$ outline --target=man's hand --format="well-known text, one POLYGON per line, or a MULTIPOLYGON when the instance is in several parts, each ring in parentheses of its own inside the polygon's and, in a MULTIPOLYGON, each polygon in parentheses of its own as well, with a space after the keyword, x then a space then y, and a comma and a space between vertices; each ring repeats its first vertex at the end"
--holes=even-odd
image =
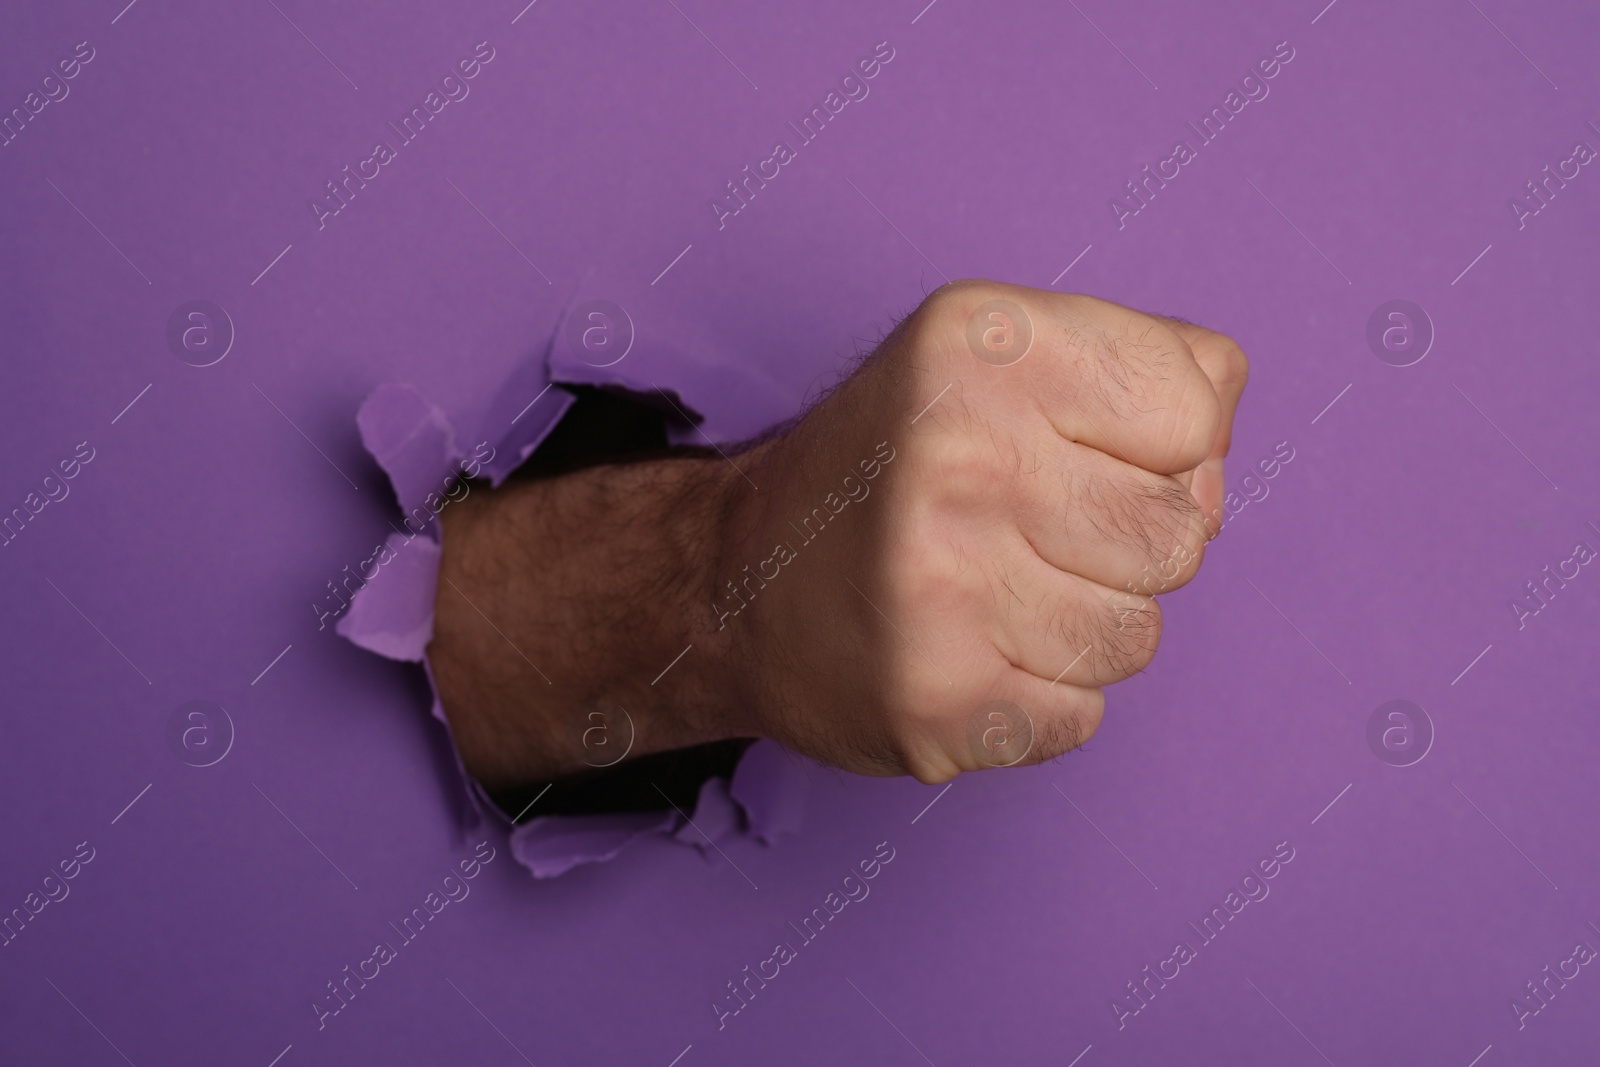
POLYGON ((985 282, 959 282, 935 291, 852 377, 787 431, 741 453, 604 467, 471 500, 447 515, 432 665, 468 769, 492 786, 562 776, 604 763, 629 739, 633 756, 725 737, 771 736, 798 751, 849 770, 941 782, 962 771, 1050 759, 1084 742, 1100 722, 1104 687, 1148 665, 1161 631, 1155 594, 1187 583, 1221 522, 1222 462, 1248 366, 1239 347, 1223 335, 1090 298, 985 282), (599 756, 594 725, 604 723, 612 749, 599 756), (692 645, 663 677, 655 674, 692 645))

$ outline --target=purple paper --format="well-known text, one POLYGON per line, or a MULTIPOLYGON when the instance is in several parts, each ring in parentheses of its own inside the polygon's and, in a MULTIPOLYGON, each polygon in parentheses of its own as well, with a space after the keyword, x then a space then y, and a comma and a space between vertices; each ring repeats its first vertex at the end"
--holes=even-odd
POLYGON ((1575 3, 1044 3, 586 4, 64 3, 0 10, 0 578, 6 711, 0 758, 0 1063, 59 1063, 1018 1064, 1586 1065, 1600 1045, 1600 848, 1595 847, 1600 527, 1600 371, 1591 357, 1600 221, 1600 9, 1575 3), (947 788, 847 775, 752 746, 703 836, 652 814, 660 831, 532 840, 480 822, 414 661, 426 638, 426 537, 403 522, 482 443, 496 482, 525 459, 572 401, 557 381, 610 383, 680 404, 676 440, 737 442, 796 415, 938 284, 973 275, 1099 296, 1226 330, 1253 359, 1229 464, 1230 516, 1195 583, 1164 599, 1162 650, 1148 672, 1109 691, 1105 722, 1085 750, 1041 767, 965 775, 947 788), (363 445, 362 402, 390 382, 402 434, 368 437, 385 464, 413 455, 439 485, 390 480, 363 445), (616 855, 538 880, 514 857, 598 854, 616 855), (795 831, 764 844, 744 821, 756 816, 795 831))
POLYGON ((385 542, 391 562, 380 568, 372 580, 353 596, 349 612, 336 624, 339 633, 358 645, 387 658, 420 663, 432 635, 433 609, 440 555, 439 545, 426 535, 405 536, 391 533, 385 542))
POLYGON ((581 864, 607 861, 617 856, 629 843, 646 834, 669 833, 681 820, 675 812, 638 812, 578 817, 539 817, 518 828, 511 838, 514 857, 537 878, 556 877, 581 864))

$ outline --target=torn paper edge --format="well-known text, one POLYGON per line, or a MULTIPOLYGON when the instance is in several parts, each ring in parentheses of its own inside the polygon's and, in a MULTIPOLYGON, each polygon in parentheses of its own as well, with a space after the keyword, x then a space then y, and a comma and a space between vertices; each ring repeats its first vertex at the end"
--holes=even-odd
MULTIPOLYGON (((452 499, 461 474, 471 477, 487 474, 496 487, 537 448, 574 400, 552 380, 535 396, 546 401, 546 410, 519 427, 519 417, 499 440, 464 453, 449 418, 410 385, 381 385, 364 401, 357 418, 364 446, 388 476, 404 518, 386 540, 387 558, 352 596, 349 611, 337 622, 336 631, 359 647, 391 659, 421 664, 432 695, 431 713, 445 731, 474 821, 497 820, 507 828, 513 857, 536 878, 555 877, 579 865, 610 860, 639 838, 658 836, 707 850, 729 835, 739 833, 770 845, 783 834, 798 831, 803 817, 805 778, 801 762, 770 739, 758 741, 743 753, 730 780, 714 776, 702 785, 692 817, 675 811, 538 817, 516 826, 465 769, 427 661, 443 536, 436 516, 452 499)), ((636 381, 606 382, 636 388, 636 381)))

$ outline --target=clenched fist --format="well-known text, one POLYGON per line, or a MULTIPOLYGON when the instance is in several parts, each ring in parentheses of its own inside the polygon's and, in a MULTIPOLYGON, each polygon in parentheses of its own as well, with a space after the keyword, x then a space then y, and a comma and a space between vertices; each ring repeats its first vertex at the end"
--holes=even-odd
POLYGON ((1188 582, 1221 521, 1223 462, 1248 365, 1238 346, 1220 333, 1087 297, 972 280, 941 287, 901 323, 856 373, 785 432, 744 450, 620 463, 470 498, 444 518, 444 555, 430 663, 469 770, 492 787, 560 777, 594 767, 594 723, 628 721, 629 757, 730 737, 770 736, 816 759, 865 774, 906 774, 934 784, 963 771, 1048 760, 1084 742, 1101 721, 1104 687, 1143 669, 1155 652, 1162 623, 1155 595, 1188 582))

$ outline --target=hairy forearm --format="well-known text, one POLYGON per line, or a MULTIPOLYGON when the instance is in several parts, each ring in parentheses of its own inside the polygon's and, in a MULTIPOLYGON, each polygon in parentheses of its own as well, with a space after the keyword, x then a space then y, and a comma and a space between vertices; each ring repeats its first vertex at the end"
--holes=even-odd
POLYGON ((719 570, 720 540, 739 477, 721 458, 677 457, 599 467, 474 495, 443 515, 443 551, 430 660, 439 693, 468 772, 491 789, 566 777, 618 760, 757 732, 741 700, 727 629, 719 630, 709 605, 719 570))

